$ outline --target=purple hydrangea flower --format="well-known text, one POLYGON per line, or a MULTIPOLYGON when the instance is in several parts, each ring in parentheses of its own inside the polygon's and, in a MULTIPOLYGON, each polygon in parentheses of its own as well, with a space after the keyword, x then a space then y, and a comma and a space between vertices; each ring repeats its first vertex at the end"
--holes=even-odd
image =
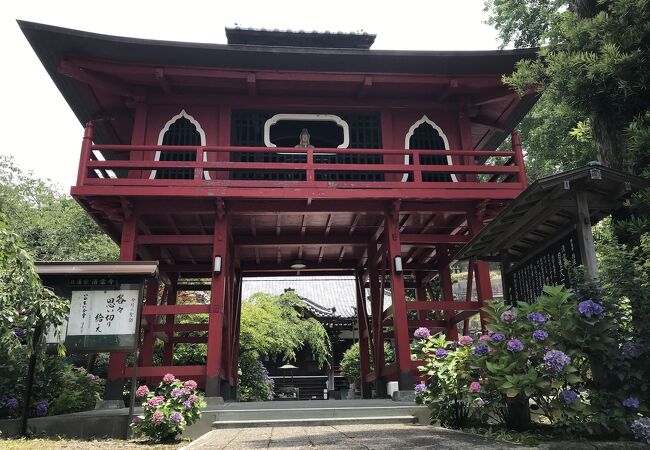
POLYGON ((538 329, 539 330, 535 330, 532 334, 532 338, 536 341, 543 341, 547 339, 549 335, 547 334, 549 333, 544 330, 538 329))
POLYGON ((638 398, 634 397, 629 397, 622 402, 622 403, 624 407, 635 409, 639 409, 639 402, 638 398))
POLYGON ((636 439, 640 440, 646 443, 646 444, 650 444, 650 417, 644 417, 634 420, 630 428, 634 435, 636 439))
POLYGON ((425 384, 421 382, 422 383, 417 384, 414 389, 415 389, 415 391, 419 393, 423 392, 426 388, 425 384))
POLYGON ((6 400, 6 406, 10 409, 16 409, 18 406, 18 400, 14 398, 10 398, 6 400))
POLYGON ((493 333, 490 337, 491 342, 496 343, 503 341, 505 339, 505 335, 501 333, 493 333))
POLYGON ((566 389, 560 392, 559 396, 563 403, 568 404, 566 405, 574 403, 577 399, 577 394, 575 391, 566 389))
POLYGON ((151 419, 153 424, 156 425, 162 424, 166 416, 161 411, 157 411, 153 413, 151 419))
POLYGON ((138 416, 134 416, 131 421, 132 424, 139 424, 142 420, 142 418, 138 416))
POLYGON ((189 400, 187 400, 183 402, 183 407, 186 409, 190 409, 192 406, 192 402, 189 400))
POLYGON ((578 308, 579 313, 583 316, 587 318, 591 318, 593 316, 599 316, 604 312, 604 307, 600 304, 595 302, 589 299, 579 303, 578 308))
POLYGON ((508 350, 512 352, 519 352, 523 350, 524 350, 524 345, 521 341, 516 338, 512 338, 508 341, 507 348, 508 350))
POLYGON ((435 353, 435 356, 438 358, 444 358, 448 356, 448 352, 443 348, 438 348, 435 353))
POLYGON ((36 408, 36 415, 40 417, 43 416, 47 415, 48 411, 48 404, 47 400, 42 400, 37 403, 36 408))
POLYGON ((512 323, 513 322, 517 319, 517 315, 515 311, 509 310, 501 314, 500 318, 502 322, 508 323, 512 323))
POLYGON ((15 327, 13 330, 14 335, 19 339, 25 339, 27 335, 27 331, 23 328, 15 327))
POLYGON ((176 388, 172 390, 171 395, 173 398, 177 398, 183 396, 185 393, 183 389, 179 388, 176 388))
POLYGON ((174 424, 178 424, 182 422, 183 417, 182 416, 179 412, 172 412, 170 416, 170 422, 174 424))
POLYGON ((450 350, 455 351, 458 347, 459 346, 458 342, 454 341, 452 341, 450 345, 450 350))
POLYGON ((481 355, 486 354, 489 350, 488 346, 487 345, 483 343, 480 343, 476 345, 474 350, 476 354, 481 355))
POLYGON ((414 333, 414 337, 420 339, 427 339, 430 337, 430 333, 429 329, 424 327, 421 327, 416 329, 414 333))
POLYGON ((533 323, 536 325, 542 325, 546 323, 548 319, 546 315, 538 312, 531 312, 527 314, 527 318, 533 323))
POLYGON ((562 371, 567 365, 571 364, 571 358, 563 352, 559 350, 549 350, 545 355, 543 359, 544 361, 544 365, 547 371, 552 372, 558 373, 562 371))

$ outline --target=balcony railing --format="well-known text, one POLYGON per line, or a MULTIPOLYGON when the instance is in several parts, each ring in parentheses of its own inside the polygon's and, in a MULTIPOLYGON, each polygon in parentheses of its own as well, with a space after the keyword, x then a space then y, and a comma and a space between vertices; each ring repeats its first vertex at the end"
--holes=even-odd
POLYGON ((92 143, 92 125, 86 129, 82 147, 77 186, 111 186, 162 187, 167 186, 257 188, 267 187, 357 189, 488 189, 493 188, 521 190, 527 185, 521 149, 517 135, 513 134, 513 151, 375 149, 234 147, 228 146, 168 146, 146 145, 97 145, 92 143), (356 155, 380 155, 381 164, 337 163, 326 162, 322 156, 339 154, 356 155), (295 157, 284 157, 289 162, 245 162, 233 161, 233 155, 239 155, 243 152, 251 154, 301 155, 297 163, 295 157), (155 158, 156 153, 165 151, 194 152, 194 161, 160 161, 155 158), (422 164, 421 155, 451 157, 453 164, 422 164), (161 178, 155 174, 170 169, 184 171, 185 179, 161 178), (279 180, 253 176, 241 177, 241 173, 252 174, 292 174, 279 180), (331 179, 331 173, 337 173, 336 180, 331 179))

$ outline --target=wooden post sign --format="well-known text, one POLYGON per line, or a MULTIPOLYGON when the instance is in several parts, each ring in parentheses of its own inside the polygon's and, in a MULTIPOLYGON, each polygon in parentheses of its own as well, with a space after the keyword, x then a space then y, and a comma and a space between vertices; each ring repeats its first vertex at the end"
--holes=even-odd
POLYGON ((157 274, 157 263, 114 263, 101 265, 89 263, 38 263, 37 269, 45 284, 51 287, 57 294, 70 299, 70 309, 68 319, 56 330, 50 329, 45 340, 49 344, 63 343, 69 353, 132 352, 137 350, 140 316, 143 299, 144 279, 157 274))

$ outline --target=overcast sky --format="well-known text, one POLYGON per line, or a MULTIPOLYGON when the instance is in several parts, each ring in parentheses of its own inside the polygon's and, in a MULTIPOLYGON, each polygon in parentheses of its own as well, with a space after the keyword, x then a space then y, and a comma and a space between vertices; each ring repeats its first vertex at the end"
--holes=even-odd
POLYGON ((271 0, 192 1, 144 0, 78 1, 58 0, 11 0, 2 3, 0 17, 0 33, 4 59, 0 73, 2 92, 0 119, 2 126, 0 154, 13 156, 18 166, 25 171, 32 171, 36 176, 53 180, 67 191, 75 181, 82 134, 82 127, 45 71, 15 22, 20 19, 99 33, 143 38, 216 43, 226 43, 224 26, 298 30, 337 31, 363 31, 378 34, 373 49, 435 50, 478 50, 495 49, 498 45, 495 31, 484 23, 487 17, 483 10, 483 0, 355 0, 329 0, 320 2, 271 0))

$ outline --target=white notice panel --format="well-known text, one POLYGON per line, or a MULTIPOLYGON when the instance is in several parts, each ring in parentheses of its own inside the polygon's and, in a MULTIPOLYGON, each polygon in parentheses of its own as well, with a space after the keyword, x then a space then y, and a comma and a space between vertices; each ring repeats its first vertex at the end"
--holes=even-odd
POLYGON ((67 336, 128 335, 136 334, 136 326, 138 302, 141 290, 112 290, 102 291, 94 290, 92 291, 73 291, 71 297, 70 314, 67 327, 67 336))

